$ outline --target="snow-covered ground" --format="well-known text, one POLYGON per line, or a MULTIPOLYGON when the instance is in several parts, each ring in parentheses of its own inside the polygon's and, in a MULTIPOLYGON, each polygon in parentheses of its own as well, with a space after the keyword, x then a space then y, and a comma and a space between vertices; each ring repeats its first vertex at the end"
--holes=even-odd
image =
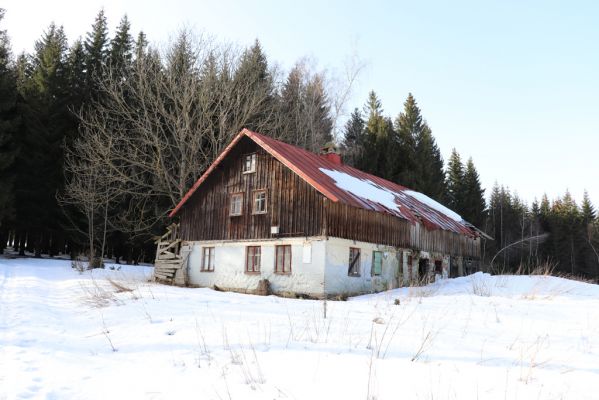
POLYGON ((599 399, 599 286, 550 277, 504 276, 493 277, 481 273, 420 288, 406 288, 327 304, 327 318, 323 319, 323 302, 218 292, 208 289, 175 288, 147 282, 153 270, 148 267, 126 267, 77 273, 66 260, 0 259, 0 399, 33 398, 62 399, 368 399, 599 399))

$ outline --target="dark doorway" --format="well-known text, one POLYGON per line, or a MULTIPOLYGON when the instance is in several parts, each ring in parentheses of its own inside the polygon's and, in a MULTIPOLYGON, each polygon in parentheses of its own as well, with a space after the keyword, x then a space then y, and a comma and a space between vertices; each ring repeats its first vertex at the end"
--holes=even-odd
POLYGON ((418 270, 419 278, 422 282, 423 279, 424 281, 427 276, 429 268, 428 267, 429 263, 429 259, 419 259, 419 263, 418 270))
POLYGON ((451 257, 450 260, 450 267, 449 265, 450 273, 450 277, 453 278, 459 277, 458 276, 458 265, 456 257, 451 257))
POLYGON ((442 260, 435 260, 435 274, 442 275, 442 260))

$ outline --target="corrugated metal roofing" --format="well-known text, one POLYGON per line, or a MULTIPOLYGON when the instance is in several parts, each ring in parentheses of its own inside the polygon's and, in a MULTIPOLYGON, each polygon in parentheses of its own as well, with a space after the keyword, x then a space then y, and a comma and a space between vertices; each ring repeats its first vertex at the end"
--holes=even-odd
POLYGON ((266 151, 301 177, 318 191, 332 201, 341 202, 348 205, 378 212, 391 214, 415 223, 421 223, 428 229, 441 229, 471 236, 478 236, 473 226, 465 221, 457 221, 444 213, 406 193, 409 189, 402 186, 343 164, 334 163, 326 157, 245 129, 240 132, 183 198, 171 213, 171 217, 175 215, 181 207, 242 137, 246 136, 255 142, 266 151), (333 178, 326 173, 322 169, 340 172, 377 186, 383 190, 395 193, 395 202, 399 207, 391 208, 371 199, 367 199, 339 186, 333 178))

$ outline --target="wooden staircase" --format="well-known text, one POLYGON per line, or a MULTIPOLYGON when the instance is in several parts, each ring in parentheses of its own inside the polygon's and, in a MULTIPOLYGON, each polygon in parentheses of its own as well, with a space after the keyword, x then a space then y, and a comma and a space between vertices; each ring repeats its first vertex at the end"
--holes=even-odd
POLYGON ((160 282, 172 284, 183 285, 186 283, 184 267, 186 260, 181 255, 181 240, 179 237, 179 225, 174 223, 167 228, 167 232, 163 235, 156 238, 155 242, 157 246, 154 273, 154 280, 160 282))

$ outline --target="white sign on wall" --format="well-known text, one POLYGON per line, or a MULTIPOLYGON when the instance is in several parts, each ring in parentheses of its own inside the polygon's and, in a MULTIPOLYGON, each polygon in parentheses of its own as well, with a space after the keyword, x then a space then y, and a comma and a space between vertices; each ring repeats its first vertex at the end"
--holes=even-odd
POLYGON ((312 253, 312 248, 311 243, 307 242, 309 243, 304 243, 303 248, 303 263, 307 263, 307 264, 311 263, 312 253))

